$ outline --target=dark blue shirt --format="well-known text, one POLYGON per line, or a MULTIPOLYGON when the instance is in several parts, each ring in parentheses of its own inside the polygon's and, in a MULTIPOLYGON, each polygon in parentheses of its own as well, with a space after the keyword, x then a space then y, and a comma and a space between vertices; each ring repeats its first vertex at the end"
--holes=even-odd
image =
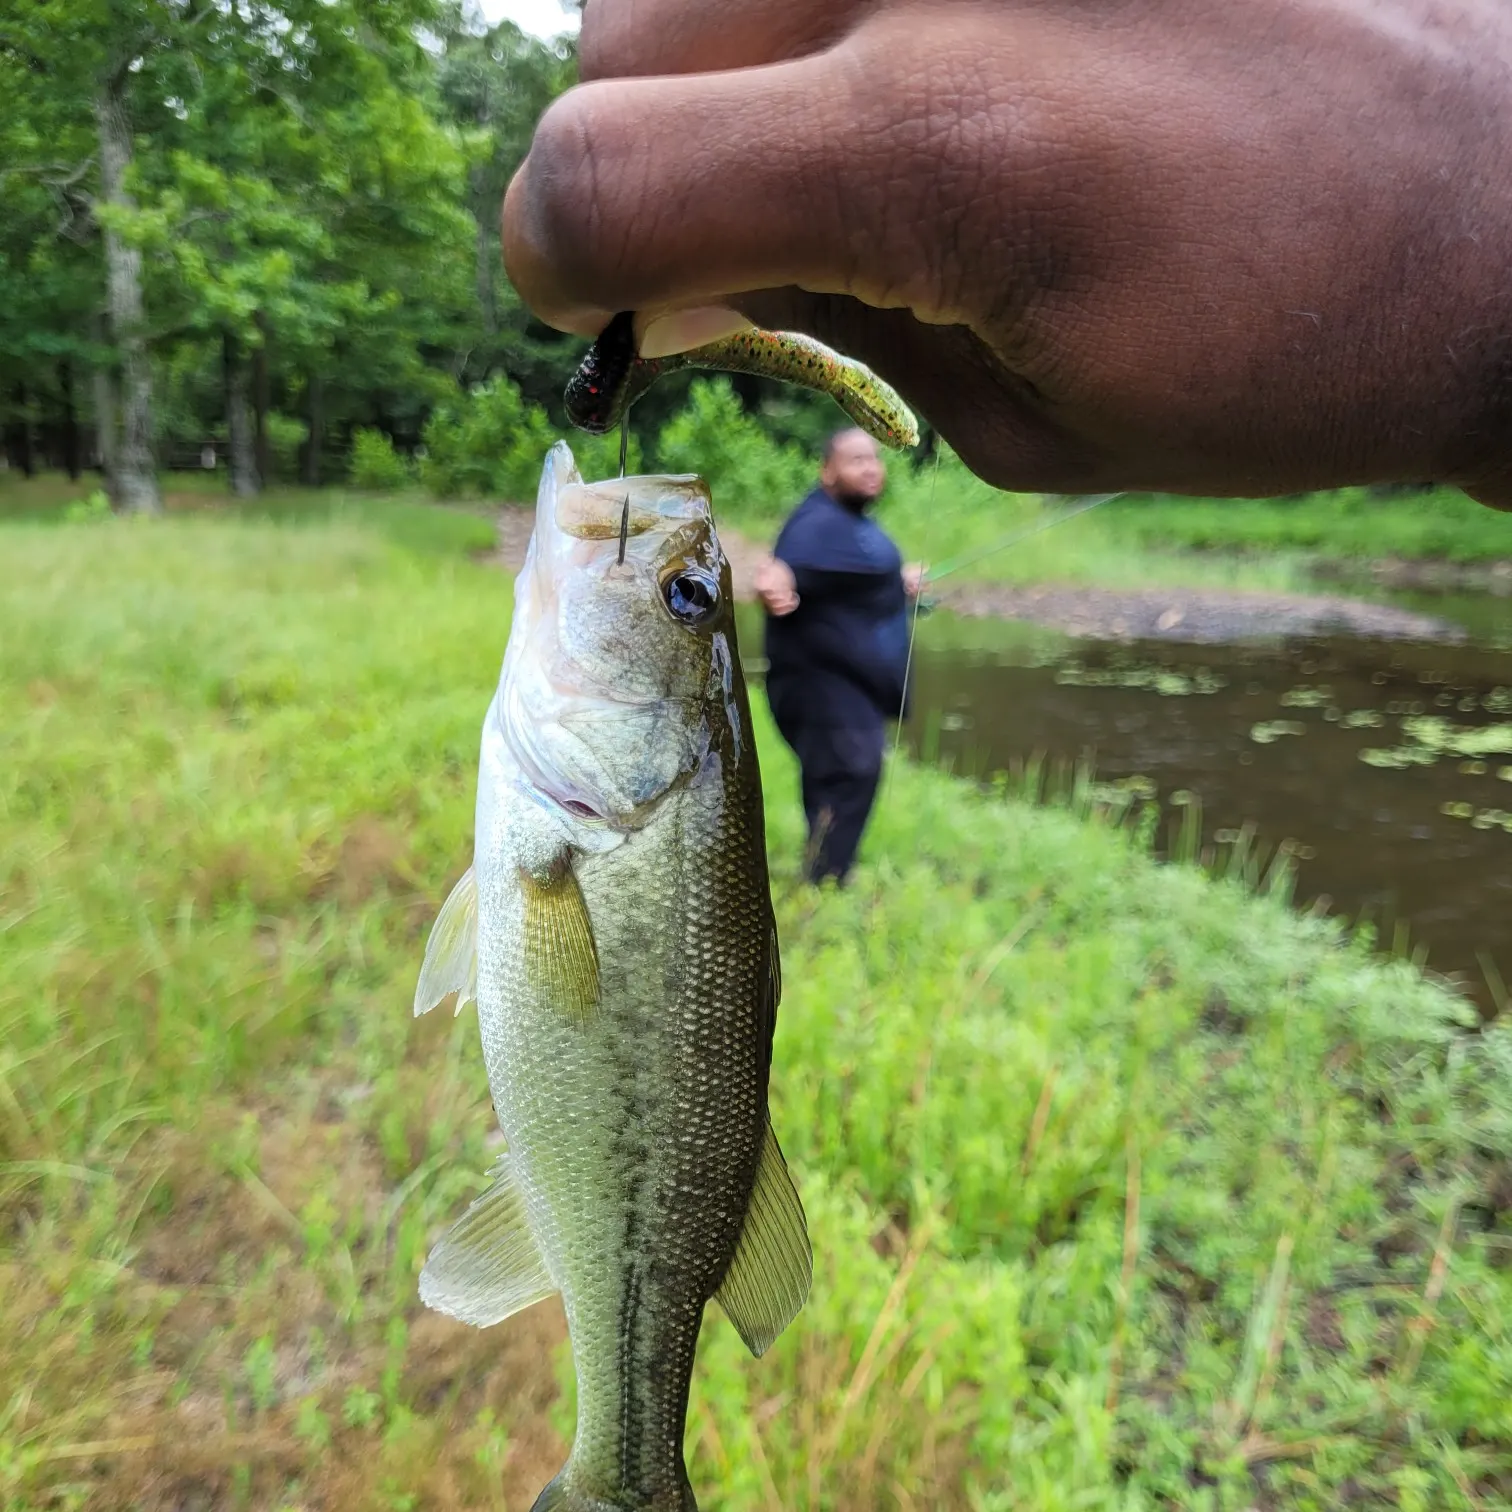
POLYGON ((875 521, 817 488, 794 510, 779 535, 773 553, 793 571, 800 603, 792 615, 767 618, 768 696, 814 722, 842 724, 898 718, 905 703, 910 621, 899 550, 875 521))

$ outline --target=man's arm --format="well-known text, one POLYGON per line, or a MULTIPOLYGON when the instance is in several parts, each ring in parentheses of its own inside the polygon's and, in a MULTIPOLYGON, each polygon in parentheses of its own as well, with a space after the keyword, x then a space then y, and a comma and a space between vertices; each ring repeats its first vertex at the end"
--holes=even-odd
POLYGON ((550 323, 592 335, 620 308, 643 312, 642 325, 698 307, 697 330, 660 320, 658 350, 705 339, 732 308, 762 324, 808 331, 873 365, 933 422, 978 474, 1008 488, 1072 492, 1151 488, 1191 493, 1266 494, 1385 479, 1458 481, 1489 502, 1512 504, 1512 7, 1492 0, 1121 0, 1115 5, 1013 0, 729 0, 593 0, 579 43, 585 82, 549 109, 506 200, 503 234, 509 272, 529 304, 550 323))

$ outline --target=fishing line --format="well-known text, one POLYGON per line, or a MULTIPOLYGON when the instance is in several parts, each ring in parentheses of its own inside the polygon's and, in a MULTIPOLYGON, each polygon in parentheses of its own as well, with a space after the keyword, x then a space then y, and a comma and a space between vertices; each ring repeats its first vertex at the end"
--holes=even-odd
MULTIPOLYGON (((916 586, 910 620, 910 630, 903 679, 903 690, 896 726, 892 760, 888 780, 890 785, 892 767, 896 766, 901 745, 905 713, 907 705, 909 680, 913 659, 923 592, 925 572, 921 567, 920 579, 916 586)), ((936 432, 934 458, 929 499, 929 514, 933 517, 934 503, 937 490, 941 456, 941 441, 936 432)))
MULTIPOLYGON (((926 569, 914 599, 904 677, 903 703, 900 707, 895 734, 892 765, 896 765, 901 746, 908 693, 908 682, 914 657, 919 615, 925 582, 934 583, 1033 536, 1066 523, 1078 516, 1122 496, 1124 491, 1088 496, 1075 506, 1026 528, 1019 529, 984 548, 950 559, 940 569, 926 569)), ((941 455, 936 442, 935 463, 930 492, 930 511, 932 516, 941 455)))
POLYGON ((968 566, 973 565, 1039 533, 1065 523, 1075 517, 1123 496, 1121 491, 1087 497, 1075 507, 1065 510, 1053 517, 1016 531, 986 547, 947 561, 944 566, 928 573, 929 581, 936 582, 968 566))

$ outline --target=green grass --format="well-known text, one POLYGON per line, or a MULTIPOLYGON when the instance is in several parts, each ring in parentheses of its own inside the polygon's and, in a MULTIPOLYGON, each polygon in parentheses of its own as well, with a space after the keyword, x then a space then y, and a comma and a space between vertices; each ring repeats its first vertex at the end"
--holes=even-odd
MULTIPOLYGON (((548 1304, 481 1334, 424 1312, 414 1290, 426 1246, 480 1185, 491 1124, 473 1014, 412 1020, 408 1008, 426 927, 467 856, 478 732, 508 629, 508 579, 436 539, 417 551, 357 505, 337 519, 248 519, 221 508, 154 524, 0 525, 0 1392, 0 1508, 523 1508, 557 1465, 571 1410, 558 1313, 548 1304)), ((817 1255, 812 1301, 766 1360, 754 1363, 711 1309, 688 1425, 693 1477, 707 1509, 1474 1508, 1512 1508, 1512 1045, 1440 990, 1270 896, 1148 860, 1142 838, 1070 807, 1042 808, 905 764, 892 770, 855 889, 817 896, 795 885, 800 840, 792 765, 761 717, 786 987, 774 1066, 774 1117, 806 1198, 817 1255)))
MULTIPOLYGON (((1386 558, 1444 561, 1462 567, 1512 559, 1512 517, 1475 503, 1455 489, 1381 496, 1355 489, 1291 499, 1263 500, 1185 499, 1167 496, 1124 496, 971 564, 958 580, 1083 583, 1119 587, 1170 586, 1305 591, 1318 569, 1359 569, 1386 558)), ((985 549, 1074 505, 1075 500, 998 493, 965 474, 958 464, 946 462, 936 480, 928 464, 916 473, 895 467, 894 486, 878 514, 908 556, 940 563, 985 549)))
POLYGON ((1164 496, 1134 497, 1108 505, 1103 522, 1120 539, 1141 550, 1177 547, 1208 551, 1303 553, 1333 561, 1368 561, 1393 558, 1438 560, 1461 565, 1512 559, 1512 517, 1478 504, 1456 489, 1440 488, 1424 492, 1373 494, 1361 488, 1275 500, 1195 500, 1164 496))
POLYGON ((938 465, 928 464, 916 471, 894 462, 889 490, 878 508, 878 519, 898 543, 906 558, 949 568, 960 558, 974 558, 950 580, 957 584, 973 581, 1019 584, 1050 582, 1124 588, 1160 586, 1291 591, 1306 588, 1306 563, 1297 551, 1251 557, 1191 551, 1181 539, 1164 540, 1157 536, 1133 541, 1113 512, 1122 506, 1116 501, 1042 529, 1076 504, 1076 499, 1004 493, 982 484, 951 458, 938 465))
MULTIPOLYGON (((228 494, 221 479, 193 473, 166 475, 162 480, 165 508, 171 516, 204 516, 218 519, 296 524, 335 523, 375 529, 394 543, 417 552, 447 554, 489 551, 496 536, 489 506, 439 506, 417 490, 401 493, 369 493, 341 488, 270 487, 254 500, 241 501, 228 494)), ((89 508, 89 500, 98 493, 98 479, 91 473, 76 483, 59 474, 47 474, 0 483, 0 523, 61 523, 89 508)))

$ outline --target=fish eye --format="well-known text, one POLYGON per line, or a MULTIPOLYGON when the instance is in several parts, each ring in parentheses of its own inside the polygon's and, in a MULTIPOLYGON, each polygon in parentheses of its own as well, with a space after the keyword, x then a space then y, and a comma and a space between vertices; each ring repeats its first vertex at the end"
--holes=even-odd
POLYGON ((712 616, 719 607, 720 596, 717 582, 706 572, 694 569, 684 569, 670 576, 663 585, 663 594, 669 610, 678 621, 690 626, 698 626, 712 616))

